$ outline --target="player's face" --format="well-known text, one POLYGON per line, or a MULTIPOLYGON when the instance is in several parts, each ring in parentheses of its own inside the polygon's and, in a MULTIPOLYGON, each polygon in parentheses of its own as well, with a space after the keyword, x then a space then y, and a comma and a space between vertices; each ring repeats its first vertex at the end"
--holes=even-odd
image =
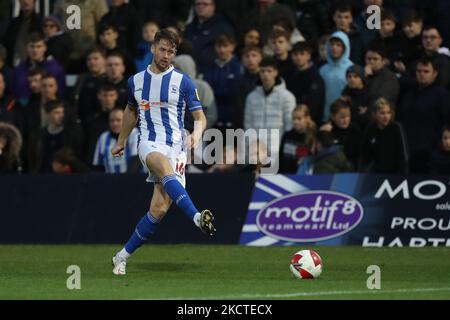
POLYGON ((110 113, 109 120, 109 125, 110 129, 113 134, 120 134, 121 128, 122 128, 123 118, 123 112, 121 111, 114 111, 110 113))
POLYGON ((444 131, 443 135, 442 136, 442 145, 444 149, 444 151, 449 152, 450 152, 450 131, 444 131))
POLYGON ((168 40, 162 39, 158 43, 153 45, 152 48, 152 52, 154 56, 154 58, 153 62, 161 72, 165 70, 169 67, 176 55, 176 49, 168 40))
POLYGON ((48 120, 50 124, 52 124, 55 126, 62 126, 64 121, 64 108, 60 107, 58 107, 51 111, 48 116, 49 116, 48 120))
POLYGON ((379 127, 384 128, 388 126, 391 121, 393 117, 392 112, 389 106, 382 106, 376 113, 376 120, 379 127))
POLYGON ((46 98, 47 99, 53 99, 56 97, 58 88, 56 80, 53 78, 47 78, 42 81, 42 87, 41 92, 42 96, 46 98))
POLYGON ((39 42, 30 43, 28 44, 27 49, 28 55, 31 60, 38 61, 40 62, 44 59, 46 50, 46 45, 44 41, 37 41, 39 42))
POLYGON ((331 116, 332 120, 337 127, 341 129, 346 129, 350 126, 351 120, 351 113, 350 109, 342 109, 336 114, 331 116))
POLYGON ((28 76, 28 81, 31 92, 37 94, 35 93, 39 93, 41 89, 42 76, 39 74, 29 77, 28 76))

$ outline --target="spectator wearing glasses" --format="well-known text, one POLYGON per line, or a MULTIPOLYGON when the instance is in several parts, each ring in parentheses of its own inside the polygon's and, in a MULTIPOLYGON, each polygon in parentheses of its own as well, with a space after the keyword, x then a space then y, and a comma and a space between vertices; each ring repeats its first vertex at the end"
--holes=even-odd
POLYGON ((52 56, 59 62, 64 69, 68 68, 70 54, 73 47, 71 40, 69 35, 65 33, 62 29, 61 22, 59 18, 51 15, 45 18, 43 22, 43 32, 46 38, 47 50, 47 55, 52 56))
POLYGON ((442 50, 441 46, 443 42, 443 40, 439 31, 435 26, 429 26, 424 28, 422 35, 422 43, 425 50, 426 55, 432 58, 437 67, 437 70, 439 70, 439 75, 437 81, 442 85, 446 87, 450 86, 450 61, 448 56, 440 52, 442 50))

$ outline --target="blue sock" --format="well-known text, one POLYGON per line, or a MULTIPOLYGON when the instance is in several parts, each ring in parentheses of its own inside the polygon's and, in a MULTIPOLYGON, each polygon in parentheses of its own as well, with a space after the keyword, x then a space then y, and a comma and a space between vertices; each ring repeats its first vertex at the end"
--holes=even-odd
POLYGON ((125 250, 130 254, 131 254, 143 244, 155 231, 159 223, 160 222, 149 213, 147 213, 144 217, 143 216, 137 225, 135 230, 133 234, 128 241, 125 246, 125 250))
POLYGON ((193 203, 182 184, 178 181, 175 175, 170 175, 163 178, 162 181, 163 186, 166 192, 170 197, 176 204, 185 214, 187 216, 193 221, 195 214, 199 212, 193 203))

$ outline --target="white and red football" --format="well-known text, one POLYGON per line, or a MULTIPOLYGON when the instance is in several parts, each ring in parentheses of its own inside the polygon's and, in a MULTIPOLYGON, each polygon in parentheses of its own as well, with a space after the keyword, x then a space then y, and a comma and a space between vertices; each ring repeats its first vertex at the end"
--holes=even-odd
POLYGON ((301 279, 316 279, 321 275, 323 266, 321 257, 313 250, 303 250, 294 254, 291 260, 290 269, 294 276, 301 279))

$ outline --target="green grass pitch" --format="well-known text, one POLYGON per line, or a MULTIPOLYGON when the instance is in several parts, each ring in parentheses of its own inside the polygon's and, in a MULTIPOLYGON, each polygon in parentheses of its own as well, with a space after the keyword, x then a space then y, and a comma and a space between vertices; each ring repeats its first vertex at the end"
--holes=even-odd
POLYGON ((450 248, 431 248, 417 249, 401 248, 367 249, 355 247, 278 247, 260 248, 237 246, 157 245, 145 245, 129 260, 126 276, 119 277, 112 275, 111 258, 120 246, 103 245, 51 246, 4 246, 0 247, 0 299, 219 299, 263 299, 267 300, 280 299, 450 299, 450 248), (291 275, 288 267, 292 254, 301 249, 315 249, 321 256, 325 265, 322 277, 316 280, 297 280, 291 275), (368 265, 378 265, 381 269, 381 290, 368 291, 366 283, 369 276, 366 272, 368 265), (67 290, 66 280, 70 275, 65 272, 70 265, 78 265, 81 270, 81 290, 67 290))

